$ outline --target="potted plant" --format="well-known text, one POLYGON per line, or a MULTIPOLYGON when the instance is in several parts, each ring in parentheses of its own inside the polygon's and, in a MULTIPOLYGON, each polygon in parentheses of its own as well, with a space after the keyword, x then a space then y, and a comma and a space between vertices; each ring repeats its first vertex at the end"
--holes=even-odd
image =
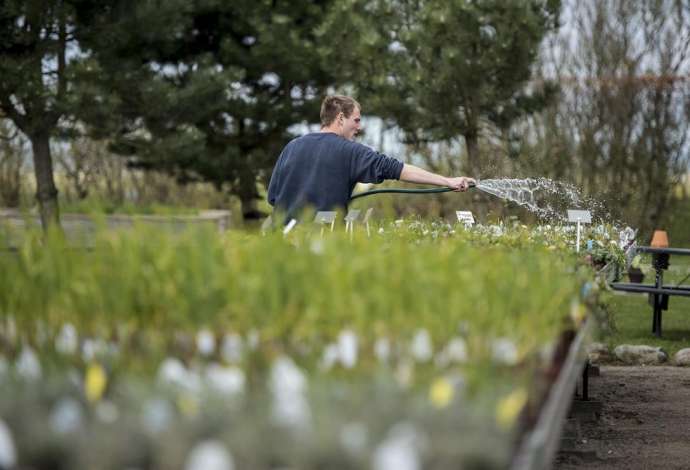
POLYGON ((635 283, 641 283, 644 281, 645 273, 641 261, 641 255, 637 253, 634 257, 628 269, 628 275, 630 282, 635 283))

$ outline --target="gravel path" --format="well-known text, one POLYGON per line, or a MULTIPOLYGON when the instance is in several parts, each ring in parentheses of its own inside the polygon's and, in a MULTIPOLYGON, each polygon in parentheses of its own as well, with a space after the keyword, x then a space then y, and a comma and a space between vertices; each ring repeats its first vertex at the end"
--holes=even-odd
POLYGON ((633 367, 601 366, 601 376, 590 378, 590 398, 604 402, 599 421, 588 423, 582 423, 580 429, 580 439, 573 454, 560 454, 554 467, 558 470, 587 469, 627 470, 644 469, 690 469, 690 368, 663 366, 633 367))

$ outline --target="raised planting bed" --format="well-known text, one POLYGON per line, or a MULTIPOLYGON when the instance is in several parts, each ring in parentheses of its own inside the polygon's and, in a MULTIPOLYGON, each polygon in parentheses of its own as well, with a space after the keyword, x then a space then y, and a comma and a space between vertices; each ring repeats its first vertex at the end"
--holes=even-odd
POLYGON ((553 383, 546 393, 544 400, 537 417, 532 427, 526 430, 511 465, 512 470, 530 469, 539 470, 551 468, 556 454, 561 445, 561 440, 565 418, 569 408, 578 383, 587 362, 586 346, 591 340, 591 336, 594 325, 594 320, 590 319, 585 322, 571 341, 564 340, 562 346, 568 353, 553 365, 558 372, 553 383))
POLYGON ((468 232, 443 223, 401 222, 377 226, 370 239, 362 229, 351 238, 341 230, 323 237, 300 225, 287 236, 191 230, 174 233, 141 227, 129 231, 97 233, 92 251, 66 250, 63 238, 27 238, 14 254, 0 258, 0 379, 6 392, 0 398, 0 415, 11 435, 21 467, 44 468, 57 463, 69 468, 203 468, 204 454, 245 469, 310 468, 506 468, 524 461, 536 469, 547 462, 554 442, 537 438, 562 425, 561 412, 550 403, 570 400, 575 350, 586 341, 581 324, 596 311, 597 272, 572 252, 567 230, 519 227, 479 227, 468 232))
MULTIPOLYGON (((74 241, 83 245, 91 245, 95 233, 99 230, 106 228, 110 230, 130 229, 136 225, 144 225, 177 232, 193 227, 204 226, 211 227, 223 232, 230 228, 231 214, 226 210, 201 210, 198 214, 170 215, 106 214, 93 214, 67 213, 61 214, 61 226, 67 236, 74 241)), ((40 226, 40 218, 35 214, 26 214, 14 209, 0 209, 0 229, 14 234, 6 242, 7 247, 16 247, 23 234, 27 231, 40 226)), ((0 249, 6 248, 0 245, 0 249)))

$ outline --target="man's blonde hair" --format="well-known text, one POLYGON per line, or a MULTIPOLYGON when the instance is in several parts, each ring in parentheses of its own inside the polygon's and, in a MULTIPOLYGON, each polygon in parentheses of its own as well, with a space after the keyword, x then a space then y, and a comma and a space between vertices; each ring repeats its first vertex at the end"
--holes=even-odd
POLYGON ((349 118, 356 108, 361 109, 361 107, 357 101, 350 97, 342 95, 332 95, 326 97, 322 102, 320 114, 321 124, 324 127, 329 126, 335 120, 339 113, 343 113, 345 117, 349 118))

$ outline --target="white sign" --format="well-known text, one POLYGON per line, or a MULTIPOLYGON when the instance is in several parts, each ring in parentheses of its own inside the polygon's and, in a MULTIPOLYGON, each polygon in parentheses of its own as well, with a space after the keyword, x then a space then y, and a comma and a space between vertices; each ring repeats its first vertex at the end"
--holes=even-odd
POLYGON ((458 222, 465 224, 467 226, 472 226, 475 222, 474 216, 473 215, 471 211, 456 211, 456 216, 458 220, 458 222))
POLYGON ((323 236, 324 232, 325 225, 330 224, 330 231, 332 232, 334 230, 336 215, 338 214, 334 211, 320 211, 316 213, 314 221, 316 223, 321 224, 322 228, 321 229, 321 236, 323 236))
POLYGON ((590 211, 584 210, 567 210, 568 218, 569 222, 591 223, 591 215, 590 211))
POLYGON ((584 210, 567 210, 569 222, 574 222, 577 224, 576 245, 576 252, 580 253, 579 252, 580 247, 581 231, 581 224, 591 224, 591 215, 590 211, 584 210))
POLYGON ((349 223, 349 222, 353 222, 357 220, 359 216, 361 211, 356 209, 350 209, 344 220, 349 223))
POLYGON ((345 226, 346 232, 350 232, 350 238, 352 238, 354 231, 354 223, 358 218, 361 211, 356 209, 350 209, 344 220, 346 221, 346 228, 345 226))
POLYGON ((330 224, 334 222, 336 217, 336 211, 318 211, 315 217, 314 222, 322 224, 330 224))
POLYGON ((296 225, 297 224, 297 220, 295 219, 291 219, 288 224, 284 227, 283 231, 283 235, 287 235, 296 225))

